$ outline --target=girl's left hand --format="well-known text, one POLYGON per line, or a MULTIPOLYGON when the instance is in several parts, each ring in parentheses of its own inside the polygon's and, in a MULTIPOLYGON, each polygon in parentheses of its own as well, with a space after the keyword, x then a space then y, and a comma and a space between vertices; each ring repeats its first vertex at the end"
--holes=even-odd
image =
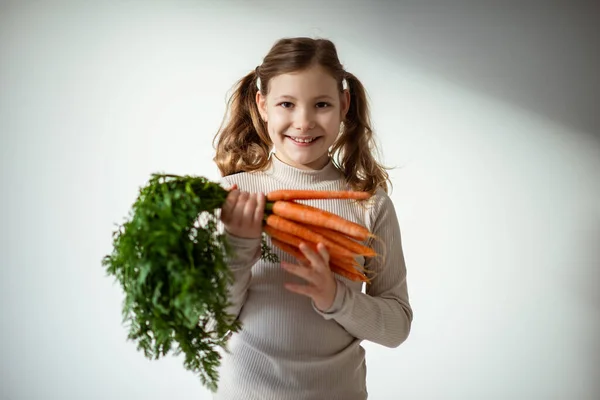
POLYGON ((282 267, 289 272, 307 281, 307 285, 285 284, 286 289, 299 294, 305 295, 311 298, 319 310, 324 311, 328 310, 333 304, 335 298, 337 286, 335 279, 329 265, 329 254, 325 246, 321 242, 317 246, 318 253, 315 253, 307 244, 302 243, 299 247, 309 262, 304 262, 300 261, 303 265, 298 265, 285 262, 281 262, 282 267))

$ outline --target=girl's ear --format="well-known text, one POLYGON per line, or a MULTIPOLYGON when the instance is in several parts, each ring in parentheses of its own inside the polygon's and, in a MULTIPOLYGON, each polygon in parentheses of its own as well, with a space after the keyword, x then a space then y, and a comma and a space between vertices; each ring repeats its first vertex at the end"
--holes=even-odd
POLYGON ((264 122, 267 122, 266 100, 266 97, 262 95, 261 91, 257 91, 256 96, 256 102, 260 115, 264 122))

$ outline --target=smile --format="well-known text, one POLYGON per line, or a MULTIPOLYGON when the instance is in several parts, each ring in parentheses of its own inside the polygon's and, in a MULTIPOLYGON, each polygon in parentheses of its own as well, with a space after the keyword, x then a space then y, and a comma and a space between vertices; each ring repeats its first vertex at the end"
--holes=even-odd
POLYGON ((312 137, 308 138, 302 138, 289 136, 287 137, 298 143, 310 143, 316 140, 317 138, 312 137))

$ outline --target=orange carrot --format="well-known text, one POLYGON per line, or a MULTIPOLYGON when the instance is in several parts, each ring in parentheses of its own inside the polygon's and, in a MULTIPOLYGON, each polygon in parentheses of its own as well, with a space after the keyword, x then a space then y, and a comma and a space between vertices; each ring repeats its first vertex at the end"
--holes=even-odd
MULTIPOLYGON (((351 280, 356 281, 361 281, 365 282, 369 279, 361 273, 353 269, 350 264, 346 264, 342 262, 334 260, 330 260, 330 268, 333 272, 345 277, 351 280)), ((298 260, 308 262, 308 260, 299 249, 292 245, 282 242, 274 238, 270 238, 273 244, 294 257, 298 260)))
POLYGON ((314 244, 323 243, 330 254, 343 257, 354 259, 355 254, 349 250, 299 224, 276 215, 269 215, 266 219, 266 226, 263 228, 266 233, 275 238, 298 247, 303 240, 314 244))
POLYGON ((290 244, 281 241, 273 237, 271 237, 272 244, 278 247, 283 251, 291 255, 295 258, 300 261, 308 262, 308 260, 300 250, 296 247, 290 244))
MULTIPOLYGON (((293 252, 288 252, 299 260, 309 261, 299 248, 299 243, 304 242, 299 237, 291 237, 294 235, 289 235, 284 232, 279 231, 271 227, 267 227, 266 231, 270 232, 271 240, 273 243, 285 251, 282 247, 293 249, 293 252), (279 246, 280 243, 283 246, 279 246)), ((335 253, 330 255, 330 262, 332 261, 342 265, 346 265, 349 271, 364 270, 363 268, 354 258, 340 255, 335 253)), ((318 252, 317 247, 314 243, 306 242, 304 243, 316 253, 318 252)))
POLYGON ((364 227, 327 211, 314 207, 299 203, 284 201, 276 201, 272 206, 272 213, 289 220, 325 227, 342 233, 355 239, 362 241, 374 236, 364 227))
POLYGON ((314 225, 304 224, 307 228, 337 243, 353 252, 353 253, 367 257, 374 257, 378 255, 372 248, 359 243, 348 237, 340 232, 314 225))
POLYGON ((267 193, 266 197, 267 201, 278 201, 283 200, 287 201, 292 200, 326 199, 340 199, 361 200, 365 200, 371 197, 370 193, 366 192, 347 190, 338 191, 328 190, 276 190, 267 193))
POLYGON ((343 267, 336 263, 330 262, 330 269, 335 273, 339 274, 339 275, 347 278, 352 281, 370 282, 370 279, 363 274, 359 272, 355 271, 348 271, 348 269, 343 267))
MULTIPOLYGON (((272 240, 274 239, 294 247, 298 248, 301 243, 303 242, 302 238, 295 235, 290 234, 281 230, 270 225, 265 225, 263 228, 264 232, 270 236, 272 240)), ((308 242, 305 244, 312 244, 312 242, 308 242)))

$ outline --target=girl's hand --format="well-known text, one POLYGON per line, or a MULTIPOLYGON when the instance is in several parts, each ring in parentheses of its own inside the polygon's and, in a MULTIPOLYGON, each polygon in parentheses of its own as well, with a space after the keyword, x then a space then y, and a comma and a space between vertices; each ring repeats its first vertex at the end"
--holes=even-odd
POLYGON ((237 189, 237 185, 234 185, 228 195, 221 212, 221 219, 226 229, 231 235, 243 238, 260 238, 262 233, 262 223, 265 205, 265 197, 263 193, 253 193, 243 192, 237 189))
POLYGON ((301 262, 302 265, 291 264, 286 262, 281 262, 282 267, 289 272, 307 281, 308 285, 285 284, 286 289, 299 294, 305 295, 311 298, 319 310, 324 311, 328 310, 333 304, 335 298, 337 286, 334 276, 329 266, 329 254, 323 244, 319 243, 317 246, 318 253, 315 253, 310 247, 303 243, 299 247, 309 262, 301 262))

